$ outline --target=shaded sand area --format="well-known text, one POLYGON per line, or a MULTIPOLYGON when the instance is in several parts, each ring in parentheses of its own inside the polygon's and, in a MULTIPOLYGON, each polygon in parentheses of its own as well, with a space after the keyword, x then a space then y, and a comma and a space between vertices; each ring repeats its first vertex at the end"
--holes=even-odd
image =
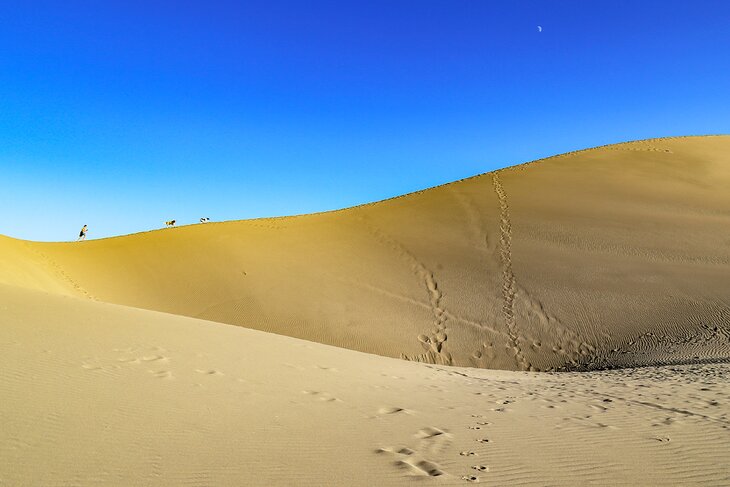
POLYGON ((730 480, 730 386, 727 381, 729 365, 713 364, 581 373, 542 373, 494 371, 412 363, 256 331, 172 315, 0 286, 0 425, 0 485, 404 485, 421 478, 430 485, 463 485, 470 482, 504 485, 726 485, 730 480))
POLYGON ((0 236, 0 485, 401 485, 420 480, 437 486, 482 482, 497 485, 730 485, 730 474, 730 252, 730 136, 648 140, 581 151, 510 168, 382 202, 321 214, 198 225, 79 243, 34 243, 0 236), (635 369, 598 370, 641 365, 635 369))

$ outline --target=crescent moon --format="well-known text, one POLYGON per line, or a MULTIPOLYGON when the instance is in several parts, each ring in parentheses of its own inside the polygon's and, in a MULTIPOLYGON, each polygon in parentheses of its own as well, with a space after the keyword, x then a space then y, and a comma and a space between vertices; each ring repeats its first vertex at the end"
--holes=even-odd
POLYGON ((538 32, 542 32, 542 30, 543 30, 541 26, 537 26, 538 32))

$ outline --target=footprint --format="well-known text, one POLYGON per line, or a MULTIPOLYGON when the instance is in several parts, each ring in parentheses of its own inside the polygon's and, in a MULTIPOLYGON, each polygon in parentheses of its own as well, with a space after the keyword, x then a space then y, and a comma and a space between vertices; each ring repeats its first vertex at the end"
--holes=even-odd
POLYGON ((405 409, 397 407, 383 407, 378 410, 378 414, 394 414, 402 412, 407 413, 409 412, 405 410, 405 409))
POLYGON ((489 439, 483 438, 481 439, 476 440, 477 442, 484 443, 489 443, 490 441, 489 439))
POLYGON ((160 361, 167 362, 169 361, 168 357, 167 357, 160 355, 155 355, 153 356, 146 356, 141 358, 141 360, 147 362, 160 361))
POLYGON ((468 482, 479 482, 479 477, 472 475, 465 475, 460 478, 468 482))
POLYGON ((321 370, 336 372, 340 372, 339 371, 338 369, 334 367, 330 367, 326 366, 316 365, 315 368, 317 368, 321 370))
POLYGON ((138 358, 121 358, 117 360, 118 362, 134 364, 138 364, 141 363, 140 359, 138 358))
POLYGON ((173 377, 173 375, 171 371, 148 371, 151 373, 156 377, 158 378, 165 379, 169 379, 173 377))
POLYGON ((341 400, 326 393, 318 391, 314 391, 304 390, 301 393, 314 396, 318 396, 318 400, 325 402, 332 402, 336 401, 341 402, 341 400))
POLYGON ((462 451, 461 453, 460 451, 460 456, 477 456, 477 453, 476 453, 472 451, 462 451))
POLYGON ((476 465, 471 467, 473 469, 482 472, 486 472, 490 469, 489 468, 488 466, 480 465, 476 465))
POLYGON ((429 476, 433 477, 440 476, 444 475, 444 472, 440 469, 438 465, 432 462, 425 460, 420 460, 415 465, 405 462, 400 463, 405 463, 412 467, 414 467, 429 476))
POLYGON ((195 371, 201 374, 208 375, 223 375, 222 373, 214 369, 210 369, 206 370, 196 369, 195 371))
POLYGON ((416 454, 414 450, 404 447, 397 451, 387 448, 378 448, 375 453, 388 453, 401 458, 395 461, 395 465, 404 468, 408 468, 414 475, 435 477, 445 475, 445 473, 438 464, 425 459, 416 454))
POLYGON ((443 435, 448 435, 446 432, 434 427, 427 427, 420 430, 416 435, 418 437, 424 439, 432 438, 437 437, 443 435))

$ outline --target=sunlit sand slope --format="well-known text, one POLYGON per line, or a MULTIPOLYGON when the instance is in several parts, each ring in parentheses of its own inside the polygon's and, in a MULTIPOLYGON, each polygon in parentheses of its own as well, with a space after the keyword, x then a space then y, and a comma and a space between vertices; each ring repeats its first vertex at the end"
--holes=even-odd
POLYGON ((217 323, 0 285, 0 485, 17 486, 187 485, 238 486, 404 485, 425 478, 428 485, 467 485, 467 481, 493 485, 678 485, 727 486, 730 479, 730 386, 727 381, 730 365, 713 364, 582 373, 540 373, 478 370, 412 363, 217 323))
POLYGON ((572 153, 487 174, 383 202, 330 213, 191 226, 81 243, 31 243, 2 238, 0 247, 18 258, 0 260, 0 282, 248 327, 367 352, 425 362, 504 369, 595 368, 628 365, 711 361, 730 357, 730 136, 648 140, 572 153))

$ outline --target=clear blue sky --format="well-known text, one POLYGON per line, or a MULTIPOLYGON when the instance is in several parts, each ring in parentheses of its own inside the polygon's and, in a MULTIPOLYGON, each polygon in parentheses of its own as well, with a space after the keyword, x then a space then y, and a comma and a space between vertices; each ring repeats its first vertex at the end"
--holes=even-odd
POLYGON ((250 1, 0 1, 0 234, 36 240, 74 240, 82 224, 90 225, 90 239, 157 228, 168 218, 190 224, 202 216, 223 220, 304 213, 339 208, 386 198, 529 160, 581 148, 647 137, 730 132, 730 1, 492 1, 484 0, 250 1))

